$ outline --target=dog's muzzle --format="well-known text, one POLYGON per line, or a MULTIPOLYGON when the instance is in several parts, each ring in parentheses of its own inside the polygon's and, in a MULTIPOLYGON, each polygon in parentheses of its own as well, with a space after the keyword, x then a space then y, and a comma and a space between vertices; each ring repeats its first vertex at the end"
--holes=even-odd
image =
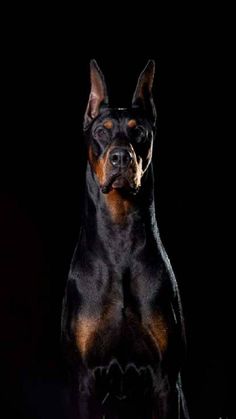
POLYGON ((121 169, 125 169, 128 167, 132 160, 132 155, 130 151, 126 148, 122 147, 114 147, 110 153, 109 158, 111 164, 114 168, 121 169))
POLYGON ((113 146, 109 151, 107 162, 106 174, 107 172, 106 180, 101 187, 101 191, 106 194, 110 192, 110 190, 114 189, 118 189, 124 193, 135 195, 138 191, 139 187, 135 184, 137 165, 135 162, 136 160, 134 151, 131 147, 125 146, 113 146))

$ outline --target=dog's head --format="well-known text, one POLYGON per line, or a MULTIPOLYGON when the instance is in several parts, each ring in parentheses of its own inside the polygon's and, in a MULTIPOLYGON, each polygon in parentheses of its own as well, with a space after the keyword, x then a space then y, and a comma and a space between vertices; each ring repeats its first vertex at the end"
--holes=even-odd
POLYGON ((96 173, 96 178, 102 192, 106 194, 115 189, 132 194, 136 194, 141 186, 143 175, 146 171, 150 163, 152 156, 152 150, 156 116, 156 112, 152 97, 152 89, 155 67, 154 61, 150 60, 139 77, 130 108, 110 108, 104 77, 95 60, 91 60, 91 90, 84 120, 84 131, 87 139, 88 149, 88 157, 92 170, 96 173))

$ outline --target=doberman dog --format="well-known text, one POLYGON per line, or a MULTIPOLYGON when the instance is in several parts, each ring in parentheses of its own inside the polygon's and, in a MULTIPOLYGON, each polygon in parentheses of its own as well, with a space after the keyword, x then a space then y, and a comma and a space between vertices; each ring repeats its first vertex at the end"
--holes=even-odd
POLYGON ((81 419, 125 419, 189 419, 181 386, 180 371, 185 351, 185 333, 179 291, 168 257, 161 242, 155 216, 152 159, 153 142, 155 135, 156 111, 152 95, 155 64, 151 59, 140 75, 130 108, 110 108, 104 77, 95 60, 91 60, 91 90, 84 120, 84 133, 88 158, 86 173, 86 188, 83 217, 79 239, 71 264, 63 305, 62 322, 62 336, 63 346, 71 367, 73 401, 77 417, 81 419))

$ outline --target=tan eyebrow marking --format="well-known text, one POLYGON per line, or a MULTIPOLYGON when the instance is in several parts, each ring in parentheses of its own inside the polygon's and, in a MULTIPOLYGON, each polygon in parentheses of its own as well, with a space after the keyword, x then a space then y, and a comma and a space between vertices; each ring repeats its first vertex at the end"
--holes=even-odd
POLYGON ((113 122, 110 120, 106 120, 103 124, 104 127, 108 129, 112 129, 113 125, 113 122))
POLYGON ((130 119, 132 120, 129 120, 127 124, 129 128, 133 128, 137 126, 137 121, 134 119, 130 119))

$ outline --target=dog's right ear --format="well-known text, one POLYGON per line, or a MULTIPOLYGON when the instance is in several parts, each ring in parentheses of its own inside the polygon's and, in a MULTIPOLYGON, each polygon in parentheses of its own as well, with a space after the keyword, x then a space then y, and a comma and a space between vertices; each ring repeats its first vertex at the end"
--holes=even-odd
POLYGON ((84 118, 84 129, 86 129, 93 119, 97 117, 97 116, 103 108, 108 106, 108 100, 107 89, 103 74, 97 64, 96 60, 91 60, 90 65, 90 69, 91 89, 88 103, 84 118))
POLYGON ((153 100, 152 93, 152 89, 155 71, 155 64, 154 60, 149 60, 146 66, 140 75, 138 81, 133 97, 132 102, 132 107, 139 107, 145 109, 153 123, 155 124, 156 118, 156 109, 153 100))

